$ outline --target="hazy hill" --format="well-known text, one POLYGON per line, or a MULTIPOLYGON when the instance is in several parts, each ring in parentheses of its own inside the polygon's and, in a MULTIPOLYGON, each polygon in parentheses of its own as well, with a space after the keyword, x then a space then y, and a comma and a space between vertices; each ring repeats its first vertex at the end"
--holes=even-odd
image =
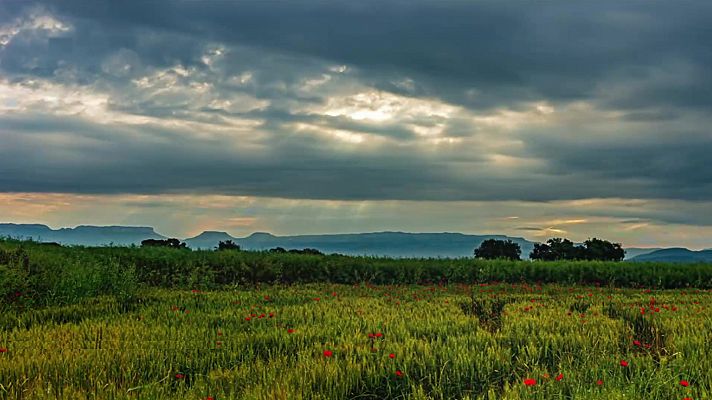
POLYGON ((84 225, 73 228, 62 228, 54 230, 45 225, 35 224, 14 224, 2 223, 0 227, 0 237, 8 237, 20 239, 30 239, 43 242, 55 242, 70 245, 79 245, 96 246, 113 244, 122 245, 140 244, 142 240, 151 238, 158 239, 166 238, 155 232, 152 227, 105 226, 92 226, 84 225))
MULTIPOLYGON (((206 231, 194 237, 185 239, 189 247, 195 249, 214 249, 220 241, 232 240, 246 250, 265 250, 277 247, 288 249, 314 248, 326 253, 339 253, 349 255, 367 255, 397 257, 468 257, 473 255, 473 250, 483 241, 490 238, 499 239, 509 239, 520 245, 523 258, 527 258, 535 243, 519 237, 510 237, 503 235, 470 235, 458 233, 417 233, 395 232, 283 236, 276 236, 269 233, 257 232, 247 237, 237 238, 224 232, 206 231)), ((112 244, 117 245, 139 245, 143 239, 161 239, 166 237, 157 233, 150 227, 102 226, 79 226, 71 228, 52 229, 45 225, 37 224, 19 224, 5 223, 0 225, 0 237, 8 237, 66 244, 95 246, 112 244)), ((662 250, 654 248, 626 248, 626 259, 640 260, 642 255, 662 250)), ((680 254, 681 260, 688 256, 680 254)), ((685 249, 666 249, 675 251, 685 249)))
POLYGON ((213 249, 217 246, 220 241, 224 241, 229 240, 236 241, 236 239, 225 232, 211 231, 206 231, 194 237, 185 239, 184 241, 190 248, 195 249, 213 249))
POLYGON ((490 238, 501 239, 509 239, 519 244, 522 249, 522 254, 525 258, 533 248, 533 243, 523 238, 509 237, 502 235, 468 235, 457 233, 421 233, 387 232, 347 234, 309 235, 287 236, 276 236, 268 233, 258 232, 244 238, 235 238, 223 232, 206 232, 193 238, 185 239, 190 247, 208 249, 216 247, 219 240, 233 240, 246 250, 265 250, 277 247, 292 249, 314 248, 326 253, 337 253, 349 255, 365 255, 399 257, 459 257, 472 256, 474 249, 483 241, 490 238))
POLYGON ((712 262, 712 250, 706 250, 694 251, 684 248, 669 248, 655 251, 647 254, 643 254, 632 258, 632 261, 645 261, 668 262, 712 262))
POLYGON ((624 248, 625 252, 625 260, 629 260, 640 255, 645 254, 651 253, 658 250, 660 250, 663 248, 624 248))

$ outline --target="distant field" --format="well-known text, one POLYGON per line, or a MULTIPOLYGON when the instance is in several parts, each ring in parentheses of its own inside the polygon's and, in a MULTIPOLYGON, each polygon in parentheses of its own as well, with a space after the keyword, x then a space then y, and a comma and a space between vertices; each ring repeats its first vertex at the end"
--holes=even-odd
POLYGON ((377 399, 451 399, 712 399, 712 328, 710 292, 693 289, 660 291, 549 285, 468 285, 388 286, 303 284, 294 286, 268 286, 246 290, 192 291, 188 290, 140 289, 131 307, 117 302, 113 297, 97 297, 78 304, 2 313, 0 340, 0 398, 7 399, 377 399))

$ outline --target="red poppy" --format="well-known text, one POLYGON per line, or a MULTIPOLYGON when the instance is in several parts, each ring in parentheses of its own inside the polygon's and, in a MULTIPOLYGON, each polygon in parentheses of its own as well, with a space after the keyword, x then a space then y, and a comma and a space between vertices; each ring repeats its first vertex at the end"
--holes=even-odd
POLYGON ((402 377, 403 375, 402 371, 398 370, 397 371, 396 369, 395 374, 398 377, 402 377))
POLYGON ((559 373, 561 374, 557 375, 555 379, 557 380, 555 381, 561 381, 563 378, 563 373, 559 373))
POLYGON ((395 354, 394 353, 390 353, 389 356, 389 358, 393 359, 395 358, 395 354))
POLYGON ((329 350, 324 350, 323 353, 324 356, 327 357, 331 357, 333 354, 333 352, 329 350))
POLYGON ((315 301, 320 301, 320 298, 318 297, 313 299, 315 301))
POLYGON ((210 396, 209 396, 204 399, 205 400, 214 400, 214 397, 210 396))
POLYGON ((529 386, 534 386, 536 384, 536 380, 531 378, 527 378, 523 380, 524 385, 529 386))
POLYGON ((628 367, 628 365, 629 365, 627 361, 623 360, 621 360, 620 363, 621 366, 624 367, 628 367))
POLYGON ((288 330, 287 328, 287 333, 291 334, 295 332, 295 330, 291 328, 289 328, 288 330))
POLYGON ((597 380, 596 384, 600 386, 604 385, 603 384, 603 380, 599 379, 600 380, 597 380))
POLYGON ((251 317, 247 316, 249 317, 245 317, 245 321, 250 321, 251 319, 251 317))
POLYGON ((175 374, 175 378, 177 379, 181 379, 185 378, 185 375, 180 373, 176 373, 178 374, 175 374))
POLYGON ((633 343, 635 346, 639 346, 639 347, 641 346, 641 342, 638 340, 634 340, 633 343))
POLYGON ((376 337, 375 336, 373 333, 369 333, 368 336, 371 340, 372 339, 376 337))
POLYGON ((382 336, 384 335, 380 332, 379 332, 374 335, 378 338, 384 337, 382 336))
POLYGON ((685 397, 685 398, 682 399, 684 400, 693 400, 693 399, 689 397, 685 397))
POLYGON ((0 353, 6 353, 8 351, 7 348, 4 347, 0 347, 0 353))
POLYGON ((682 380, 678 383, 681 383, 679 384, 685 387, 688 387, 689 386, 689 382, 685 380, 682 380))

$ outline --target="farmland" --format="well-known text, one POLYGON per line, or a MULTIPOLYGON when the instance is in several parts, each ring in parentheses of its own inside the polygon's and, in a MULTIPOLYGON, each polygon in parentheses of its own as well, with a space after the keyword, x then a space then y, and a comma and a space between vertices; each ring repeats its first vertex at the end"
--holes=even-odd
POLYGON ((240 252, 184 252, 164 249, 68 248, 4 241, 0 275, 4 292, 0 321, 0 399, 314 399, 371 398, 450 399, 712 399, 712 320, 710 316, 709 265, 584 264, 477 262, 470 260, 386 260, 325 256, 273 256, 240 252))

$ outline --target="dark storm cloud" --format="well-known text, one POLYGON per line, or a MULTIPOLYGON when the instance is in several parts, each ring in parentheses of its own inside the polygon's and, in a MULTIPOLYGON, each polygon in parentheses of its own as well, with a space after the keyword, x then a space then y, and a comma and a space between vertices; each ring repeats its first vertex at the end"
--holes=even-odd
MULTIPOLYGON (((88 2, 81 0, 52 3, 58 12, 101 25, 104 31, 114 32, 115 45, 131 48, 135 37, 117 32, 178 33, 205 41, 215 41, 273 49, 290 54, 306 55, 361 67, 366 79, 387 88, 392 80, 407 74, 419 82, 420 91, 472 106, 493 106, 541 97, 556 100, 589 98, 603 85, 617 85, 629 80, 638 81, 648 75, 653 79, 628 95, 607 100, 615 107, 643 107, 648 105, 709 106, 712 99, 710 71, 712 32, 708 16, 712 14, 712 3, 701 1, 680 3, 603 1, 586 3, 565 1, 514 3, 495 1, 465 2, 432 1, 352 2, 339 1, 239 2, 152 1, 148 2, 88 2), (467 98, 466 89, 473 89, 481 95, 467 98)), ((140 54, 160 60, 168 51, 149 48, 140 54)), ((175 51, 189 62, 192 47, 176 46, 175 51)))
POLYGON ((175 1, 99 2, 81 0, 39 3, 3 2, 0 6, 0 22, 13 37, 0 49, 0 77, 13 85, 36 85, 37 78, 73 90, 106 95, 108 111, 182 123, 178 126, 149 122, 98 122, 73 114, 51 115, 61 109, 20 110, 0 114, 0 191, 104 193, 160 193, 183 192, 240 194, 312 199, 521 200, 541 201, 595 197, 665 198, 700 200, 712 198, 712 175, 707 168, 712 147, 709 110, 712 106, 712 30, 709 26, 712 4, 701 0, 681 3, 552 1, 535 3, 418 1, 391 2, 295 1, 275 2, 175 1), (460 106, 474 114, 445 116, 412 116, 377 122, 315 112, 310 107, 324 107, 334 97, 350 95, 359 84, 410 98, 460 106), (513 133, 489 132, 472 119, 497 110, 526 111, 535 100, 562 107, 573 102, 590 103, 594 113, 619 113, 612 122, 598 130, 578 128, 575 122, 540 130, 523 125, 513 133), (191 122, 212 129, 229 127, 234 118, 254 121, 254 135, 203 137, 207 133, 184 125, 191 122), (441 126, 447 138, 462 139, 462 144, 428 149, 411 125, 427 128, 441 126), (352 132, 384 141, 346 148, 323 135, 322 129, 352 132), (47 24, 14 31, 34 15, 50 15, 66 23, 66 28, 47 24), (490 162, 491 153, 538 161, 515 167, 490 162), (326 76, 332 81, 314 84, 315 89, 306 82, 326 76), (518 146, 496 142, 510 137, 520 140, 518 146), (205 56, 219 51, 222 55, 206 61, 205 56), (210 87, 200 93, 195 84, 210 87))

